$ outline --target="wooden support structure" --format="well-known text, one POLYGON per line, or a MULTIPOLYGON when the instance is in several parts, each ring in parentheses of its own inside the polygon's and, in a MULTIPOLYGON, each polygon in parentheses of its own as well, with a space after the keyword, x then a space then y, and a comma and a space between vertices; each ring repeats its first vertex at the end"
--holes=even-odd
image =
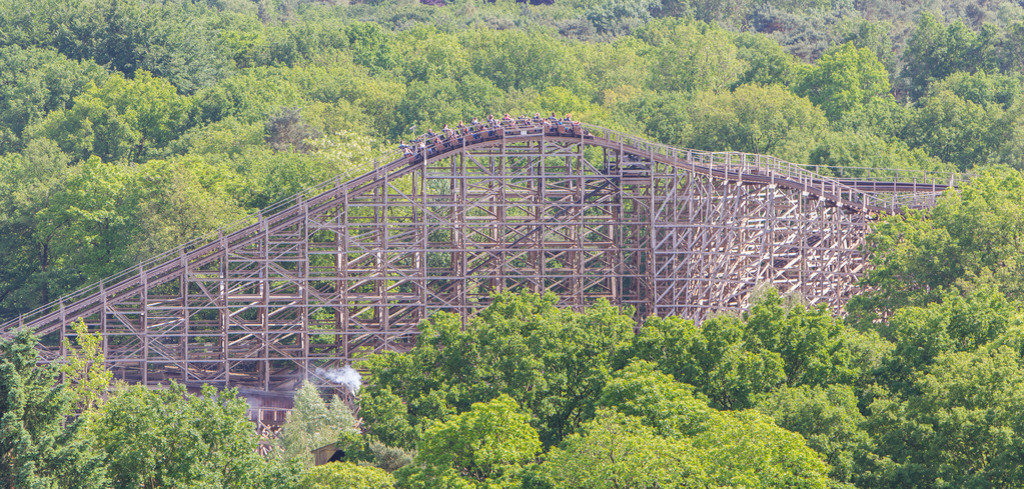
POLYGON ((838 309, 855 290, 866 261, 860 250, 870 222, 878 215, 931 206, 956 176, 925 173, 852 178, 826 176, 769 156, 674 149, 601 128, 577 124, 549 128, 534 121, 516 121, 498 129, 479 126, 459 139, 421 149, 419 155, 401 156, 349 181, 333 180, 204 239, 183 246, 1 326, 2 335, 24 326, 44 335, 44 357, 51 361, 63 354, 56 339, 75 335, 69 324, 81 317, 92 331, 102 332, 104 353, 117 378, 152 384, 176 380, 193 386, 206 383, 253 392, 292 393, 305 378, 325 387, 332 385, 325 372, 384 350, 402 350, 414 345, 417 324, 439 310, 468 315, 487 305, 493 293, 507 290, 554 291, 569 307, 580 308, 600 298, 635 309, 638 316, 677 315, 700 321, 712 314, 744 308, 753 290, 764 283, 838 309))

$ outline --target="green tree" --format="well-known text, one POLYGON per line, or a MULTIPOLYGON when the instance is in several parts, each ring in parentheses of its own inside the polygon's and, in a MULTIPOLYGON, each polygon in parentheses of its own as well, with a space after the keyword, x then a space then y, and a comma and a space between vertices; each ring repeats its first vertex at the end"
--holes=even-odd
POLYGON ((693 446, 700 450, 712 486, 732 486, 778 488, 824 488, 832 486, 832 482, 828 477, 829 468, 819 455, 809 448, 802 436, 779 427, 767 416, 754 411, 724 413, 714 427, 694 437, 693 446))
POLYGON ((66 337, 62 345, 65 352, 65 362, 59 366, 59 371, 65 376, 64 380, 69 389, 76 404, 76 408, 82 411, 90 411, 101 403, 108 389, 113 378, 113 373, 105 367, 101 333, 89 333, 86 324, 80 319, 72 325, 75 335, 76 349, 66 337))
POLYGON ((308 154, 289 152, 275 152, 268 148, 248 148, 227 162, 218 160, 217 155, 206 156, 205 160, 221 168, 225 165, 239 176, 227 190, 242 205, 250 209, 260 209, 331 179, 348 180, 373 169, 373 162, 385 152, 386 148, 376 140, 355 133, 340 131, 314 140, 306 140, 311 149, 308 154))
POLYGON ((398 119, 401 123, 393 129, 393 137, 408 133, 407 128, 417 124, 421 133, 430 128, 438 129, 445 124, 461 121, 468 121, 485 113, 496 112, 494 108, 503 93, 488 79, 471 73, 459 80, 437 78, 424 82, 415 82, 409 85, 405 96, 396 108, 398 119))
POLYGON ((867 48, 874 52, 877 58, 883 65, 890 76, 892 82, 898 74, 898 67, 899 59, 896 52, 896 47, 892 35, 894 28, 892 21, 888 20, 869 20, 851 16, 844 18, 838 29, 839 39, 837 44, 843 44, 850 42, 858 48, 867 48))
POLYGON ((293 409, 289 412, 285 423, 282 427, 279 437, 275 439, 275 444, 281 452, 280 454, 284 459, 298 458, 308 464, 314 463, 311 451, 338 440, 343 433, 356 433, 355 419, 347 405, 335 395, 329 403, 324 401, 318 389, 311 383, 305 382, 295 394, 293 409))
POLYGON ((39 125, 29 130, 33 137, 46 137, 57 142, 63 151, 83 160, 94 154, 109 162, 117 161, 142 162, 153 152, 162 148, 175 139, 190 123, 192 104, 191 99, 179 96, 171 84, 144 71, 140 71, 130 80, 117 76, 108 77, 101 85, 91 86, 81 95, 76 97, 70 109, 51 112, 39 125))
MULTIPOLYGON (((259 122, 243 123, 231 115, 221 120, 194 127, 186 131, 170 145, 170 151, 175 154, 191 153, 189 156, 214 155, 227 159, 236 156, 249 149, 256 147, 262 147, 265 143, 265 124, 259 122)), ((229 179, 230 175, 224 175, 224 180, 229 179)))
POLYGON ((435 26, 422 24, 396 34, 395 47, 398 51, 396 72, 405 80, 427 82, 432 79, 442 79, 447 78, 460 79, 472 70, 469 47, 462 44, 457 34, 441 32, 435 26))
POLYGON ((614 409, 616 412, 643 420, 644 424, 653 428, 662 436, 692 436, 707 429, 716 412, 708 406, 706 398, 696 394, 693 386, 675 381, 673 377, 657 370, 655 364, 642 360, 636 360, 616 374, 603 390, 599 402, 600 406, 614 409))
POLYGON ((75 62, 51 50, 32 48, 24 49, 18 46, 7 46, 0 49, 0 154, 23 150, 25 143, 21 136, 25 128, 43 119, 48 112, 69 108, 72 100, 86 90, 90 83, 100 83, 108 75, 103 68, 90 61, 75 62))
POLYGON ((202 3, 184 2, 152 3, 139 0, 45 0, 39 1, 5 0, 0 8, 9 13, 0 20, 0 45, 16 44, 26 48, 32 46, 52 48, 75 60, 93 60, 97 64, 110 67, 129 77, 135 75, 136 70, 145 70, 169 81, 184 93, 190 93, 222 76, 234 65, 214 26, 213 11, 202 3))
POLYGON ((253 475, 254 481, 250 487, 262 489, 304 489, 310 487, 305 479, 311 468, 298 459, 284 460, 272 457, 264 458, 254 469, 253 475))
POLYGON ((983 106, 961 98, 951 92, 943 90, 920 100, 921 106, 907 128, 905 137, 912 146, 923 148, 931 155, 954 165, 961 171, 984 165, 999 146, 999 141, 994 138, 1002 133, 997 130, 997 124, 1002 120, 1003 111, 995 105, 983 106))
POLYGON ((671 92, 663 94, 653 94, 645 93, 623 103, 617 108, 617 112, 625 113, 631 119, 647 134, 658 141, 679 146, 685 146, 690 143, 693 136, 692 95, 671 92))
MULTIPOLYGON (((285 22, 274 28, 252 28, 247 36, 237 40, 235 45, 236 57, 241 56, 247 64, 274 65, 282 65, 290 67, 302 66, 331 55, 347 51, 349 47, 349 41, 345 26, 346 22, 339 19, 324 18, 317 22, 285 22)), ((278 8, 287 7, 287 3, 281 2, 278 8)))
POLYGON ((956 168, 931 156, 921 148, 910 149, 908 145, 901 140, 889 141, 882 137, 865 131, 840 131, 826 133, 810 153, 809 163, 816 172, 850 178, 862 177, 871 178, 887 177, 899 180, 921 180, 926 176, 938 179, 944 184, 949 183, 939 176, 956 168), (926 172, 938 172, 933 175, 926 172))
MULTIPOLYGON (((140 69, 149 72, 171 83, 181 94, 192 94, 202 88, 212 85, 233 71, 234 63, 229 56, 229 49, 218 31, 218 19, 211 9, 201 3, 170 2, 160 5, 144 4, 141 17, 133 27, 138 29, 138 41, 130 46, 136 60, 130 65, 116 68, 136 78, 140 69)), ((111 37, 116 37, 118 32, 110 32, 111 37)), ((98 60, 103 57, 94 55, 98 60)))
POLYGON ((391 35, 378 24, 369 22, 354 22, 345 26, 343 31, 348 38, 349 48, 355 62, 376 70, 382 70, 392 68, 395 63, 395 56, 391 41, 391 35))
MULTIPOLYGON (((414 447, 419 434, 418 425, 414 428, 413 423, 417 423, 418 419, 411 417, 407 406, 400 397, 393 392, 389 386, 363 392, 360 404, 360 414, 363 419, 370 420, 366 430, 386 445, 405 447, 414 447)), ((391 360, 398 360, 403 357, 399 357, 391 360)))
POLYGON ((997 57, 1000 70, 1005 73, 1020 73, 1024 72, 1024 21, 1017 20, 1009 25, 1000 33, 1002 37, 997 45, 997 57))
POLYGON ((224 79, 212 86, 206 88, 195 94, 195 101, 201 120, 208 121, 218 121, 232 116, 242 123, 264 122, 284 107, 295 107, 303 105, 300 87, 288 76, 291 71, 285 68, 257 67, 224 79))
POLYGON ((0 316, 7 317, 18 312, 24 312, 50 300, 60 293, 66 282, 56 274, 53 248, 58 247, 61 240, 58 232, 61 226, 59 221, 47 221, 46 216, 48 210, 66 190, 67 183, 75 172, 67 167, 70 159, 51 141, 41 139, 31 141, 21 153, 0 157, 0 316))
POLYGON ((449 479, 451 473, 472 482, 475 487, 489 487, 496 484, 500 487, 513 487, 524 465, 530 462, 540 452, 541 446, 536 430, 530 424, 530 416, 522 412, 516 402, 507 395, 503 394, 491 401, 473 404, 468 411, 428 427, 420 437, 415 464, 398 471, 405 487, 433 487, 431 480, 438 475, 449 479))
POLYGON ((657 363, 660 369, 681 381, 695 386, 710 399, 712 406, 722 409, 742 409, 751 405, 751 399, 754 395, 772 390, 784 383, 783 361, 776 351, 747 350, 744 340, 744 323, 738 318, 726 317, 711 319, 698 328, 693 322, 675 317, 663 318, 652 317, 647 320, 636 341, 636 357, 657 363))
POLYGON ((997 141, 998 147, 989 153, 988 165, 1006 165, 1019 170, 1024 169, 1024 99, 1016 96, 1014 103, 1003 113, 1001 118, 994 125, 991 140, 997 141))
POLYGON ((567 437, 563 444, 549 452, 539 470, 538 478, 556 489, 591 488, 595 489, 634 488, 678 488, 707 486, 709 481, 698 450, 693 447, 691 440, 670 438, 660 434, 653 428, 645 425, 637 418, 602 408, 593 420, 582 426, 580 431, 567 437))
POLYGON ((492 81, 494 85, 505 91, 531 89, 541 90, 550 86, 560 86, 576 88, 582 75, 578 67, 573 61, 573 56, 567 43, 558 38, 541 35, 535 35, 519 30, 504 30, 496 31, 481 29, 466 30, 460 37, 462 43, 470 48, 471 52, 488 53, 488 56, 471 56, 470 60, 474 74, 492 81))
POLYGON ((44 250, 47 254, 46 266, 38 271, 47 278, 47 291, 52 294, 63 293, 75 286, 110 275, 140 260, 132 254, 133 211, 132 184, 135 167, 105 164, 96 157, 72 168, 63 187, 48 199, 48 206, 35 215, 38 236, 47 238, 44 250))
POLYGON ((785 429, 802 435, 807 441, 807 446, 824 456, 830 468, 830 477, 841 482, 860 482, 864 480, 863 475, 873 469, 871 455, 875 449, 874 440, 866 428, 867 421, 858 408, 858 400, 852 386, 833 384, 826 386, 808 386, 784 387, 764 396, 758 401, 757 409, 773 418, 776 424, 785 429))
POLYGON ((361 393, 363 409, 360 414, 368 424, 370 433, 386 444, 412 448, 407 443, 412 432, 430 420, 439 420, 450 414, 465 412, 473 403, 490 401, 502 394, 509 395, 538 419, 536 426, 543 442, 554 444, 592 415, 596 400, 616 364, 620 364, 632 340, 635 319, 603 300, 581 313, 558 308, 555 295, 501 293, 494 296, 492 304, 470 320, 464 329, 461 317, 450 314, 439 314, 421 324, 416 346, 407 354, 385 353, 367 361, 370 382, 361 393), (406 410, 405 422, 379 417, 399 415, 406 410))
POLYGON ((651 60, 653 74, 650 79, 650 88, 654 90, 691 92, 704 91, 720 92, 735 84, 747 68, 747 63, 738 58, 738 49, 724 30, 717 26, 694 21, 681 21, 677 19, 658 19, 635 31, 635 35, 652 46, 648 54, 651 60))
POLYGON ((297 84, 306 99, 304 113, 315 127, 329 134, 342 130, 377 136, 390 132, 395 124, 404 122, 394 113, 407 92, 407 84, 400 79, 386 75, 372 76, 369 69, 343 59, 324 67, 310 66, 294 69, 282 74, 282 81, 288 80, 297 84))
POLYGON ((870 321, 891 316, 897 309, 907 306, 924 306, 941 298, 945 289, 954 288, 967 292, 986 285, 993 285, 1011 300, 1022 298, 1021 241, 1024 208, 1014 189, 1024 183, 1024 178, 1018 171, 1000 169, 982 172, 967 183, 960 185, 959 191, 945 193, 933 209, 890 216, 879 222, 866 240, 872 266, 861 281, 867 287, 865 292, 851 299, 847 307, 853 317, 867 328, 870 321))
POLYGON ((823 307, 787 306, 777 292, 770 291, 741 317, 723 316, 707 320, 699 327, 688 321, 676 317, 648 319, 635 341, 635 357, 656 363, 660 369, 682 382, 692 385, 708 397, 712 406, 721 409, 742 409, 752 406, 756 395, 770 391, 782 385, 825 385, 838 382, 851 383, 863 374, 854 367, 860 363, 851 342, 851 333, 823 307))
POLYGON ((979 70, 991 71, 993 67, 992 38, 994 34, 990 28, 984 28, 979 34, 959 20, 943 26, 932 13, 925 12, 920 17, 913 33, 909 39, 903 57, 906 65, 901 73, 912 98, 917 98, 924 94, 932 81, 942 79, 956 72, 973 72, 979 70))
POLYGON ((914 376, 914 390, 919 393, 904 401, 880 400, 871 405, 873 430, 877 435, 880 451, 891 462, 879 476, 880 485, 911 487, 979 487, 1006 488, 1019 486, 1024 478, 1020 468, 1024 462, 1020 448, 1024 429, 1017 414, 1023 406, 1024 375, 1018 352, 1006 347, 999 347, 941 355, 932 367, 914 376))
POLYGON ((103 405, 97 417, 90 427, 91 433, 106 456, 108 473, 115 486, 148 488, 182 486, 248 487, 256 480, 261 459, 256 453, 257 436, 245 414, 248 404, 233 391, 220 391, 206 384, 198 397, 187 393, 184 385, 172 383, 167 389, 155 390, 139 385, 124 388, 103 405))
POLYGON ((311 148, 306 140, 318 138, 321 134, 303 121, 300 111, 294 108, 286 108, 279 114, 270 118, 266 125, 266 141, 274 151, 282 151, 291 150, 307 153, 311 148))
POLYGON ((395 480, 393 476, 378 468, 361 466, 353 463, 333 462, 309 469, 304 476, 302 487, 309 489, 389 489, 394 487, 395 480))
POLYGON ((826 117, 833 121, 839 120, 845 113, 858 106, 868 103, 872 98, 886 96, 890 90, 888 73, 873 51, 866 48, 856 48, 853 43, 846 43, 828 51, 812 66, 804 65, 798 73, 793 88, 795 93, 807 97, 825 112, 826 117))
POLYGON ((587 19, 595 26, 599 33, 627 33, 633 28, 651 20, 651 11, 660 8, 662 4, 661 0, 615 0, 607 2, 600 2, 591 10, 587 14, 587 19))
POLYGON ((241 178, 229 168, 209 164, 207 159, 186 156, 162 160, 151 160, 130 174, 125 205, 117 212, 128 215, 130 221, 129 228, 125 230, 129 244, 116 250, 111 260, 115 266, 129 266, 132 261, 140 261, 215 230, 219 227, 244 218, 247 212, 237 202, 243 194, 235 190, 241 178))
MULTIPOLYGON (((1016 305, 1007 300, 1003 294, 990 287, 969 291, 966 297, 954 289, 944 294, 939 302, 934 302, 922 307, 907 306, 900 309, 887 321, 876 326, 882 335, 894 344, 894 350, 880 378, 887 381, 892 389, 897 391, 910 388, 909 383, 917 372, 925 370, 942 354, 973 351, 999 337, 1014 325, 1024 323, 1024 316, 1016 305)), ((911 390, 908 395, 917 394, 911 390)))
POLYGON ((795 58, 776 42, 766 35, 744 32, 736 35, 733 40, 737 47, 737 58, 746 62, 747 67, 744 73, 740 75, 737 81, 737 86, 749 84, 788 86, 792 81, 797 64, 795 58))
POLYGON ((952 74, 941 80, 937 80, 930 85, 928 90, 928 94, 937 94, 944 91, 948 91, 962 99, 984 107, 993 104, 1004 110, 1010 108, 1018 97, 1021 91, 1021 80, 1016 76, 996 73, 991 74, 980 71, 975 73, 957 72, 952 74))
POLYGON ((709 0, 724 4, 731 4, 746 15, 733 21, 754 27, 756 31, 768 33, 780 45, 804 62, 810 62, 820 57, 834 42, 836 26, 840 23, 845 14, 851 13, 847 4, 824 4, 816 0, 776 1, 764 4, 748 4, 728 2, 724 0, 709 0))
POLYGON ((832 124, 833 130, 841 135, 846 132, 852 132, 870 134, 878 137, 893 145, 908 144, 901 139, 905 136, 906 129, 916 114, 916 108, 899 103, 893 97, 877 97, 869 100, 864 104, 856 106, 844 114, 840 119, 832 124))
MULTIPOLYGON (((646 86, 652 73, 649 64, 650 60, 643 55, 646 44, 635 38, 631 36, 619 38, 608 43, 574 45, 584 69, 585 82, 601 93, 607 105, 609 91, 638 93, 646 86)), ((586 97, 587 94, 577 90, 576 95, 586 97)))
POLYGON ((731 487, 827 487, 831 482, 826 475, 827 467, 799 435, 782 430, 768 418, 753 412, 718 412, 708 406, 706 400, 694 396, 692 387, 674 381, 672 377, 656 371, 651 363, 639 361, 620 371, 616 379, 608 383, 596 416, 549 453, 537 472, 538 478, 556 487, 731 487))
POLYGON ((37 338, 27 331, 21 331, 11 339, 0 342, 0 483, 6 487, 42 488, 55 487, 82 488, 99 488, 107 485, 101 457, 94 451, 88 438, 81 436, 82 423, 67 421, 72 412, 71 395, 58 381, 56 367, 38 365, 37 338))
POLYGON ((33 140, 23 153, 5 158, 7 164, 0 168, 0 189, 7 190, 0 200, 0 246, 5 251, 0 260, 6 267, 0 273, 0 306, 9 311, 30 309, 85 282, 97 280, 244 216, 244 211, 233 202, 246 194, 233 195, 236 188, 245 188, 227 166, 213 167, 194 157, 154 160, 143 166, 110 165, 94 158, 73 166, 67 166, 68 158, 48 139, 33 140))
POLYGON ((686 144, 691 147, 715 151, 735 151, 773 155, 798 163, 805 163, 816 139, 827 129, 827 123, 821 112, 806 99, 794 95, 781 86, 744 85, 732 92, 699 94, 694 101, 692 111, 693 134, 686 144))

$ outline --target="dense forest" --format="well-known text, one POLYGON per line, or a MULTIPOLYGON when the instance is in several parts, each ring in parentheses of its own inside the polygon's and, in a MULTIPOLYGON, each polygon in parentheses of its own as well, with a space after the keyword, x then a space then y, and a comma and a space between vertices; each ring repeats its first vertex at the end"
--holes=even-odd
POLYGON ((582 313, 558 309, 555 296, 504 295, 463 329, 461 320, 442 314, 424 323, 417 347, 409 354, 384 354, 366 363, 368 383, 358 397, 358 419, 342 401, 326 401, 306 387, 269 458, 259 456, 244 402, 229 391, 188 395, 180 385, 157 391, 109 384, 94 337, 83 333, 66 365, 37 367, 32 336, 21 335, 0 345, 0 482, 5 487, 437 487, 612 488, 721 487, 1004 488, 1024 486, 1024 208, 1019 195, 1024 185, 1024 6, 1019 2, 788 0, 556 0, 547 2, 374 0, 0 0, 0 319, 8 319, 335 176, 357 174, 400 141, 445 124, 493 113, 571 112, 574 118, 682 147, 767 153, 823 171, 886 168, 970 172, 971 183, 945 196, 935 209, 880 219, 867 240, 873 266, 842 317, 766 289, 748 312, 695 324, 674 317, 636 322, 630 313, 601 303, 582 313), (307 450, 336 440, 346 450, 346 461, 313 468, 307 450))
POLYGON ((571 112, 575 118, 682 147, 764 153, 820 168, 857 167, 970 170, 997 165, 1024 168, 1024 107, 1019 76, 1024 67, 1024 8, 1015 3, 961 3, 780 1, 576 0, 544 5, 460 0, 441 7, 411 1, 303 2, 292 0, 0 0, 0 318, 8 319, 329 178, 355 173, 403 138, 489 113, 571 112))

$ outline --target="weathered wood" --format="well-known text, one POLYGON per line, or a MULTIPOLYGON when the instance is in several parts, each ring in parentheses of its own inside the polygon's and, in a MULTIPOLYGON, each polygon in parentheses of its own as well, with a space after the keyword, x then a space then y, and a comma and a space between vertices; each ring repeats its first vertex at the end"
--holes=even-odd
MULTIPOLYGON (((595 127, 577 125, 576 134, 544 134, 539 125, 526 123, 494 139, 485 130, 427 157, 402 157, 349 180, 338 179, 205 240, 196 241, 1 326, 3 335, 22 327, 61 337, 74 335, 68 324, 82 317, 91 331, 103 332, 106 359, 118 378, 154 384, 172 379, 265 392, 292 393, 304 378, 329 387, 325 372, 383 350, 403 350, 413 345, 418 322, 441 310, 467 315, 487 305, 492 293, 507 290, 549 290, 561 295, 564 305, 579 308, 600 298, 636 309, 638 315, 678 315, 700 321, 712 314, 744 308, 753 289, 765 283, 837 309, 853 294, 866 262, 859 248, 873 218, 906 207, 928 207, 953 181, 950 175, 915 174, 912 181, 832 179, 767 156, 678 150, 595 127)), ((58 346, 42 352, 49 361, 63 353, 58 346)))

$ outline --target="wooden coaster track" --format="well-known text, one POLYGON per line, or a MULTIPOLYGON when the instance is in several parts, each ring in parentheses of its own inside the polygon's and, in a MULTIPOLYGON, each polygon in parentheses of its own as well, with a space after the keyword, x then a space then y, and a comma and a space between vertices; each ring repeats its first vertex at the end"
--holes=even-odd
POLYGON ((959 183, 959 175, 879 171, 883 178, 830 177, 769 156, 676 149, 603 128, 578 123, 517 120, 490 126, 477 124, 448 138, 439 137, 410 155, 397 155, 356 178, 331 180, 212 235, 170 251, 1 325, 0 335, 26 327, 43 336, 43 356, 48 362, 62 357, 61 339, 75 335, 68 325, 81 318, 92 331, 103 333, 104 354, 117 377, 152 384, 174 379, 192 385, 236 386, 253 393, 289 393, 305 378, 329 386, 328 371, 377 351, 407 348, 415 340, 416 324, 439 310, 467 315, 487 304, 491 293, 504 290, 555 290, 566 305, 577 308, 601 298, 636 309, 638 316, 675 314, 699 320, 718 312, 742 308, 755 288, 765 284, 838 309, 853 292, 866 261, 860 250, 869 222, 879 215, 932 206, 942 192, 959 183))

